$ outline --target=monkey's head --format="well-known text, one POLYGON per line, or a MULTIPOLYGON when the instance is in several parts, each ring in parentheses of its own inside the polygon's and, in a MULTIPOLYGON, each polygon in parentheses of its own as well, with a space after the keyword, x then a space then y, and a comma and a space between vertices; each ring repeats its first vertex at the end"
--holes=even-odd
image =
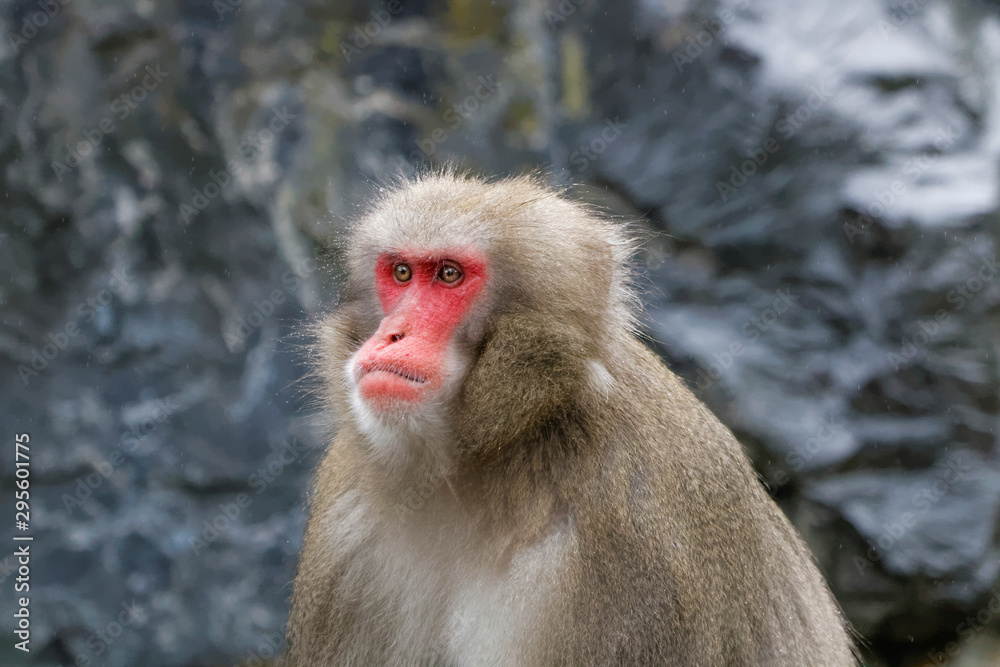
POLYGON ((491 402, 502 405, 513 392, 519 401, 542 401, 541 410, 550 409, 536 389, 557 380, 561 389, 575 373, 587 372, 587 359, 607 359, 607 351, 590 348, 611 343, 619 335, 630 335, 633 322, 627 265, 633 246, 619 229, 528 177, 489 183, 473 178, 438 173, 387 191, 353 230, 348 255, 349 280, 341 308, 322 333, 320 347, 338 413, 347 409, 375 449, 398 449, 401 438, 416 436, 421 440, 453 438, 457 426, 456 405, 461 404, 462 420, 504 420, 503 414, 479 415, 491 402))

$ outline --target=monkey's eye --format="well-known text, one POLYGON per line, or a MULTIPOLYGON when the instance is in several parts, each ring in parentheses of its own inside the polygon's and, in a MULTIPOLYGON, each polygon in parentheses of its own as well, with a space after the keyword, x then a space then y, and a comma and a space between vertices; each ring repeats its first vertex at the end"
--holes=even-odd
POLYGON ((443 282, 449 284, 457 283, 462 277, 462 273, 456 266, 449 264, 444 264, 438 272, 438 278, 443 282))
POLYGON ((393 274, 396 280, 400 282, 406 282, 410 280, 412 276, 412 272, 409 266, 404 263, 398 263, 393 268, 393 274))

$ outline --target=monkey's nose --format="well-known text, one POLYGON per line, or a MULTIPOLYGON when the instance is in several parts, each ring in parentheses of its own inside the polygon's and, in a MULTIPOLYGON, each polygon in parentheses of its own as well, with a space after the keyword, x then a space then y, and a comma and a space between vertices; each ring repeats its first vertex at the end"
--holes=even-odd
POLYGON ((390 315, 382 321, 374 337, 374 341, 378 341, 378 347, 384 347, 393 344, 404 338, 408 334, 409 326, 405 318, 397 316, 390 315))

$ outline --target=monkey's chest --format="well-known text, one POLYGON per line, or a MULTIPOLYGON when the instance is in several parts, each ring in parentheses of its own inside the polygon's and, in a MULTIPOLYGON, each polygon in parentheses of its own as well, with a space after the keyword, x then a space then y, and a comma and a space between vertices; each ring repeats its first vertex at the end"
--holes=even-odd
POLYGON ((484 548, 466 528, 441 525, 436 532, 429 526, 370 522, 363 537, 357 533, 358 523, 345 520, 330 535, 331 543, 343 558, 337 587, 339 601, 352 626, 348 634, 349 652, 359 659, 415 664, 519 665, 537 663, 545 618, 551 617, 564 586, 565 562, 576 545, 571 526, 556 527, 533 544, 502 555, 484 548))

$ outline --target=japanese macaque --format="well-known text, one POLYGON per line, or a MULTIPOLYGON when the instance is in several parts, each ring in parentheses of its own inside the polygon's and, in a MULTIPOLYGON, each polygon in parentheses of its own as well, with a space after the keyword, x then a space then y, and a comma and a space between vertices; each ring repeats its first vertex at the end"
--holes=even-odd
POLYGON ((443 172, 386 191, 353 231, 347 259, 349 276, 340 308, 320 325, 316 350, 327 404, 340 426, 318 471, 292 604, 286 665, 735 665, 804 667, 855 665, 854 650, 843 618, 803 541, 760 483, 738 441, 638 339, 629 265, 635 246, 622 228, 528 177, 489 182, 443 172))

